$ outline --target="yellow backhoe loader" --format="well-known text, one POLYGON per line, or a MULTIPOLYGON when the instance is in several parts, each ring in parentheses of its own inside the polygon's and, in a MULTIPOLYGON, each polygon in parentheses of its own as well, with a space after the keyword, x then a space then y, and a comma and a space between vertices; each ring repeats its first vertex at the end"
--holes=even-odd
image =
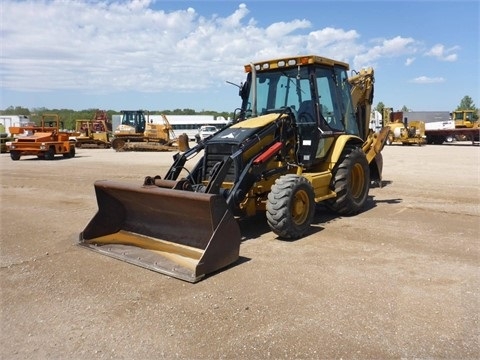
POLYGON ((268 224, 274 233, 284 239, 299 238, 308 233, 314 214, 315 204, 322 202, 337 214, 353 215, 363 210, 372 181, 381 181, 382 165, 381 151, 388 133, 388 127, 377 134, 369 130, 370 112, 373 98, 374 72, 370 67, 348 77, 349 64, 322 57, 310 55, 269 60, 245 65, 246 81, 239 87, 242 104, 235 112, 234 123, 199 142, 194 148, 175 154, 173 164, 163 178, 157 175, 147 176, 142 184, 137 186, 108 180, 97 181, 94 185, 98 204, 98 212, 80 234, 79 244, 107 255, 190 282, 197 282, 209 274, 230 265, 238 259, 241 240, 237 219, 265 212, 268 224), (198 154, 200 160, 192 167, 187 166, 187 162, 198 154))

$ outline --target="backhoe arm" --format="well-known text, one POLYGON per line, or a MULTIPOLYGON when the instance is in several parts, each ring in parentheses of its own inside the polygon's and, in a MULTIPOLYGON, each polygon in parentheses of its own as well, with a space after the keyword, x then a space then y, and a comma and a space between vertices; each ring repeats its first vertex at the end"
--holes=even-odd
POLYGON ((369 132, 369 128, 371 108, 373 102, 374 86, 374 72, 373 68, 366 68, 368 69, 363 69, 348 79, 352 87, 351 92, 352 102, 358 118, 361 120, 362 127, 360 135, 364 141, 367 139, 369 132))

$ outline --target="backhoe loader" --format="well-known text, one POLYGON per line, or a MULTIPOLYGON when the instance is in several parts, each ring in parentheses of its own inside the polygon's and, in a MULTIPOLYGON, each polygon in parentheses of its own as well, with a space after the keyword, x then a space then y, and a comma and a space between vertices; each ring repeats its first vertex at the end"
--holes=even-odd
POLYGON ((372 181, 381 182, 383 148, 388 128, 377 134, 369 130, 370 113, 373 97, 374 69, 365 69, 348 76, 349 64, 310 54, 246 64, 247 79, 238 89, 243 103, 235 112, 233 124, 220 130, 183 153, 175 153, 172 165, 163 178, 158 175, 145 177, 143 184, 138 186, 107 180, 96 181, 94 185, 99 211, 80 234, 79 244, 107 255, 193 283, 235 262, 239 257, 241 234, 237 220, 263 212, 271 229, 279 238, 290 239, 306 236, 314 218, 315 204, 322 203, 339 215, 353 215, 363 210, 372 181), (197 155, 200 160, 190 168, 186 163, 197 155))

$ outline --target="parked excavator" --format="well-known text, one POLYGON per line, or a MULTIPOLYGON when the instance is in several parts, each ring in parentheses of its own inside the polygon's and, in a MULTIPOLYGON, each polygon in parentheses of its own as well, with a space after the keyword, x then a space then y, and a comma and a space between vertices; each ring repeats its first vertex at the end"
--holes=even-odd
POLYGON ((139 186, 107 180, 96 181, 94 185, 99 210, 78 237, 80 245, 115 258, 193 283, 236 262, 239 257, 241 234, 237 220, 263 212, 270 228, 281 239, 296 239, 308 234, 314 215, 316 204, 321 203, 337 214, 347 216, 361 212, 366 202, 371 182, 381 182, 383 161, 381 153, 388 131, 386 127, 376 134, 368 128, 374 87, 374 71, 370 67, 348 76, 349 64, 319 56, 309 55, 268 60, 245 65, 246 81, 239 86, 242 106, 235 111, 234 123, 220 130, 183 153, 176 153, 172 165, 163 178, 159 175, 147 176, 139 186), (198 155, 200 160, 191 167, 186 163, 198 155))

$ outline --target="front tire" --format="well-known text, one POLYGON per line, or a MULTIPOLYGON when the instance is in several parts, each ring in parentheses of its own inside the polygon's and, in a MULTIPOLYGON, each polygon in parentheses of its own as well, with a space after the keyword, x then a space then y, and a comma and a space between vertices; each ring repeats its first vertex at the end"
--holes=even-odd
POLYGON ((303 177, 292 174, 288 174, 277 179, 271 189, 266 206, 266 211, 267 223, 274 233, 285 239, 294 239, 302 237, 310 227, 314 214, 315 209, 314 192, 313 188, 309 181, 303 177))
POLYGON ((332 210, 341 215, 353 215, 359 213, 363 208, 367 200, 370 182, 370 172, 365 153, 360 148, 347 145, 344 150, 334 171, 331 187, 337 194, 336 198, 327 201, 326 204, 332 210))
POLYGON ((55 156, 55 152, 54 148, 49 148, 45 153, 45 157, 44 155, 45 160, 53 160, 55 156))
POLYGON ((64 153, 63 156, 65 158, 71 158, 75 157, 75 146, 70 146, 70 149, 68 153, 64 153))
POLYGON ((17 161, 20 160, 21 155, 19 151, 10 151, 10 156, 13 161, 17 161))

